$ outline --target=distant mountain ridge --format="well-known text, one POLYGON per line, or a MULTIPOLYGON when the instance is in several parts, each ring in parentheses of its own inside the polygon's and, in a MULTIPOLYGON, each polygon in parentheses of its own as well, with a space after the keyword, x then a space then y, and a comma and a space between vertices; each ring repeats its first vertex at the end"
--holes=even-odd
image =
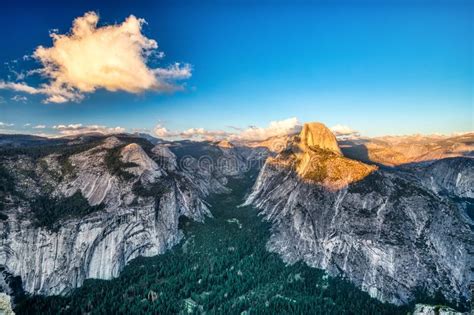
POLYGON ((373 138, 364 138, 348 140, 341 140, 339 143, 344 154, 348 157, 370 163, 374 163, 387 166, 396 166, 404 164, 437 160, 452 157, 474 157, 474 132, 460 135, 448 136, 425 136, 421 135, 401 136, 389 136, 373 138))

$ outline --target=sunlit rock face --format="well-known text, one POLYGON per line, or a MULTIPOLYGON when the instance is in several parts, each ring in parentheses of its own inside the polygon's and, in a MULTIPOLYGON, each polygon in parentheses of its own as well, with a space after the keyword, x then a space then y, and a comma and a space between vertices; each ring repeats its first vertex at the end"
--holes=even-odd
POLYGON ((325 125, 321 123, 314 122, 304 124, 300 134, 300 146, 303 151, 309 148, 313 147, 317 147, 321 149, 333 152, 334 154, 342 156, 342 154, 338 145, 336 138, 333 134, 325 125))
MULTIPOLYGON (((16 189, 22 194, 8 196, 8 202, 2 212, 8 219, 0 220, 0 265, 12 275, 21 277, 24 290, 31 293, 48 294, 60 294, 81 285, 86 278, 108 279, 117 276, 127 262, 138 256, 150 256, 162 253, 179 242, 183 234, 178 228, 179 217, 184 216, 201 222, 211 213, 203 200, 209 193, 226 191, 226 174, 209 173, 195 165, 184 168, 180 167, 175 154, 167 144, 150 145, 147 150, 141 145, 125 138, 109 137, 98 143, 80 150, 64 159, 60 153, 51 153, 36 159, 24 154, 3 158, 2 163, 11 172, 16 184, 16 189), (103 209, 86 215, 78 216, 65 216, 59 219, 58 229, 52 230, 44 226, 38 226, 29 201, 46 192, 53 197, 64 198, 80 192, 91 206, 103 204, 103 209), (106 159, 114 150, 121 169, 128 176, 122 176, 118 173, 112 173, 106 159), (65 172, 64 165, 70 170, 65 172)), ((233 148, 222 148, 216 147, 217 157, 234 154, 242 164, 246 157, 233 148)))
POLYGON ((376 167, 343 157, 335 137, 327 127, 320 123, 308 123, 303 126, 301 133, 289 140, 285 150, 283 150, 275 157, 267 160, 267 164, 272 164, 276 167, 282 167, 289 168, 295 171, 302 180, 308 181, 318 185, 322 185, 328 189, 339 189, 345 187, 349 184, 361 180, 377 169, 376 167))
POLYGON ((344 155, 364 162, 373 163, 388 166, 395 166, 407 164, 438 160, 453 157, 474 157, 474 132, 464 134, 447 136, 435 135, 389 136, 373 138, 361 138, 349 140, 341 140, 340 143, 344 155))
POLYGON ((161 173, 156 162, 151 159, 145 152, 140 145, 133 143, 125 146, 121 151, 121 160, 126 163, 132 163, 137 165, 127 169, 135 175, 141 175, 145 172, 149 172, 152 177, 160 176, 161 173))
MULTIPOLYGON (((450 299, 468 298, 468 284, 470 279, 474 238, 471 227, 472 223, 458 204, 451 199, 439 194, 439 186, 468 195, 473 193, 473 167, 460 166, 447 173, 451 166, 441 166, 415 171, 377 170, 362 163, 345 158, 332 151, 312 148, 306 145, 304 150, 291 149, 267 160, 246 202, 259 208, 263 217, 272 223, 272 234, 267 246, 270 251, 278 253, 289 264, 303 259, 308 265, 325 269, 332 275, 343 275, 372 296, 380 300, 398 304, 410 301, 417 287, 425 288, 429 293, 439 289, 450 299), (307 169, 327 167, 315 181, 307 169), (306 155, 311 156, 310 162, 304 163, 306 155), (434 185, 428 184, 433 176, 434 185), (360 174, 355 181, 353 174, 360 174), (339 182, 336 178, 345 179, 339 182)), ((295 138, 289 148, 301 148, 301 139, 295 138)), ((319 142, 313 137, 312 144, 319 142)))

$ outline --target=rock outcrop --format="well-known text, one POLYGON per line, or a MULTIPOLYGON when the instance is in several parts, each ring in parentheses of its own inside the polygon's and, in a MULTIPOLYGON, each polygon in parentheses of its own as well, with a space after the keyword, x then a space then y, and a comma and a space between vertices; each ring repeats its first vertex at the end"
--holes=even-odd
POLYGON ((10 296, 9 296, 4 293, 0 293, 0 315, 13 315, 15 314, 12 309, 10 296))
POLYGON ((308 123, 304 124, 300 134, 300 147, 303 151, 313 147, 317 147, 321 149, 329 151, 337 155, 342 156, 342 154, 337 142, 336 138, 333 134, 324 124, 315 122, 316 123, 308 123))
POLYGON ((152 153, 158 158, 158 164, 165 169, 169 171, 173 171, 177 169, 177 164, 176 155, 165 145, 157 145, 152 149, 152 153))
MULTIPOLYGON (((474 234, 468 219, 453 200, 441 196, 420 182, 416 173, 379 170, 365 164, 342 157, 325 139, 326 150, 313 145, 320 143, 314 136, 322 133, 312 133, 310 145, 305 145, 308 133, 313 128, 306 128, 306 137, 296 137, 287 149, 274 158, 269 158, 260 173, 246 204, 252 204, 259 208, 262 216, 272 224, 272 235, 267 245, 268 249, 281 255, 286 262, 291 263, 302 260, 311 266, 326 269, 330 274, 344 276, 374 297, 384 301, 399 304, 409 302, 413 297, 414 289, 421 288, 431 292, 440 289, 447 298, 454 300, 469 297, 468 285, 471 273, 472 255, 474 251, 474 234), (322 169, 315 178, 309 169, 322 169)), ((463 169, 458 184, 463 182, 461 195, 469 195, 473 193, 472 168, 463 169)), ((442 174, 447 180, 438 180, 444 187, 455 187, 449 184, 457 174, 442 174)))
POLYGON ((180 241, 182 234, 178 228, 179 217, 184 216, 202 222, 210 213, 203 199, 208 193, 225 189, 225 176, 219 185, 215 185, 212 175, 203 178, 199 168, 182 169, 178 167, 176 156, 165 144, 158 144, 146 152, 142 146, 126 138, 110 137, 94 145, 87 143, 75 144, 63 149, 52 147, 53 153, 36 157, 36 153, 2 157, 2 164, 9 169, 14 180, 17 184, 15 188, 18 194, 11 192, 7 197, 8 202, 2 212, 6 219, 0 220, 0 266, 13 275, 20 276, 25 291, 37 294, 60 294, 81 285, 86 278, 108 279, 117 276, 127 262, 138 256, 148 256, 160 254, 180 241), (102 210, 78 217, 67 213, 58 219, 57 230, 38 225, 35 209, 31 207, 31 201, 44 194, 60 199, 75 195, 79 191, 91 206, 103 206, 102 210))
POLYGON ((421 304, 416 304, 413 314, 414 315, 467 315, 467 313, 464 313, 458 312, 451 308, 444 306, 437 306, 421 304))
POLYGON ((131 144, 124 146, 120 153, 121 155, 121 160, 125 163, 131 163, 130 165, 136 164, 133 166, 128 168, 127 170, 137 176, 141 175, 145 172, 150 172, 149 176, 152 178, 159 177, 161 173, 156 162, 151 159, 145 152, 142 147, 135 143, 131 143, 131 144))
POLYGON ((460 157, 458 158, 449 158, 427 162, 410 164, 404 168, 409 171, 409 172, 415 174, 416 178, 420 180, 423 185, 433 191, 440 195, 445 195, 453 197, 474 199, 474 190, 472 186, 474 179, 474 158, 460 157))
POLYGON ((327 127, 320 123, 310 123, 304 125, 300 134, 289 141, 285 150, 281 151, 277 157, 268 159, 266 163, 271 164, 275 167, 290 168, 303 180, 311 182, 315 184, 321 185, 329 189, 339 189, 347 186, 349 184, 361 180, 377 169, 376 167, 352 160, 343 157, 339 148, 335 137, 327 127))

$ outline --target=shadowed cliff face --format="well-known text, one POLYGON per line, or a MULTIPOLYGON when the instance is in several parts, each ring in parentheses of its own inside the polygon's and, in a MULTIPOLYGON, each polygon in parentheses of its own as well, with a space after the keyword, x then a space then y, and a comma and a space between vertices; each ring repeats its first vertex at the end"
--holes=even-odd
POLYGON ((267 163, 277 166, 287 167, 292 169, 303 179, 312 183, 324 186, 328 189, 339 189, 345 187, 349 184, 363 179, 376 169, 376 167, 343 157, 335 137, 327 127, 320 123, 308 123, 303 126, 301 133, 289 140, 286 150, 284 150, 274 158, 270 158, 267 163))
MULTIPOLYGON (((307 140, 295 138, 292 146, 272 159, 268 159, 261 171, 246 204, 252 204, 258 207, 262 216, 273 224, 272 235, 266 246, 269 250, 280 254, 285 261, 291 263, 301 260, 305 261, 308 265, 325 269, 332 274, 345 276, 372 296, 381 300, 398 304, 410 301, 416 288, 425 288, 429 293, 440 289, 447 298, 454 300, 468 297, 474 239, 471 220, 465 215, 465 211, 454 198, 473 195, 474 189, 474 168, 469 166, 473 163, 451 161, 452 171, 446 172, 450 167, 446 163, 421 165, 413 169, 393 170, 378 170, 373 167, 341 156, 328 149, 328 142, 324 140, 326 148, 305 145, 307 140)), ((325 133, 312 133, 310 144, 322 143, 312 136, 325 133)))

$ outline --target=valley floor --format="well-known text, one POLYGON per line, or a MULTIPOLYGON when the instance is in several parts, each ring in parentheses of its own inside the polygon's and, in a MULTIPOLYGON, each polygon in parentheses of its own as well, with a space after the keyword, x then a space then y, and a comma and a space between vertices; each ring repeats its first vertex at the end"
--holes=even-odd
POLYGON ((214 218, 207 218, 205 224, 183 220, 180 225, 186 235, 179 245, 162 255, 146 258, 137 258, 126 267, 118 278, 109 281, 99 280, 87 280, 81 288, 73 290, 69 295, 44 297, 38 296, 28 297, 19 303, 15 311, 19 314, 166 314, 189 313, 225 314, 279 314, 284 313, 307 314, 407 314, 408 308, 381 303, 342 279, 329 277, 321 270, 310 268, 300 262, 287 267, 277 255, 267 251, 265 245, 269 235, 269 226, 257 216, 257 211, 251 207, 239 207, 255 176, 230 182, 233 193, 212 196, 208 201, 214 218))

